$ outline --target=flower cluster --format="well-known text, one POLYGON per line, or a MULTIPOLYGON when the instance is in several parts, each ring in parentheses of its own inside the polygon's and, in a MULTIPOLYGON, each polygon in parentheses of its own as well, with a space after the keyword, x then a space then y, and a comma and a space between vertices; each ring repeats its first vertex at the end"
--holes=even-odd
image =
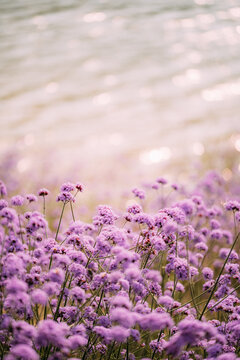
POLYGON ((86 223, 77 217, 77 198, 84 189, 81 183, 74 184, 69 182, 62 184, 55 204, 59 217, 48 217, 47 206, 51 200, 50 191, 42 187, 37 194, 43 199, 43 212, 41 211, 42 201, 37 202, 38 197, 34 194, 8 196, 8 187, 0 180, 0 359, 12 360, 117 359, 127 360, 142 359, 186 359, 231 360, 240 359, 240 303, 239 240, 240 199, 235 187, 225 186, 224 181, 214 174, 208 176, 190 192, 176 184, 172 185, 161 177, 144 190, 133 189, 134 200, 126 205, 126 209, 113 210, 109 205, 100 205, 86 223), (156 190, 161 186, 161 196, 156 190))

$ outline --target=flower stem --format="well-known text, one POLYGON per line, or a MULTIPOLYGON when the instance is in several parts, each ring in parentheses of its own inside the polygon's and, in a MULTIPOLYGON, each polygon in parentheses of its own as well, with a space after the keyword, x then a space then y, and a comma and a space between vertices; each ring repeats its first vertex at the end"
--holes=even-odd
POLYGON ((240 232, 239 232, 236 237, 229 252, 227 257, 226 258, 222 267, 215 283, 208 299, 202 311, 202 312, 199 317, 199 320, 201 320, 204 314, 211 299, 215 291, 218 284, 220 278, 228 261, 234 247, 238 240, 240 233, 240 232))
POLYGON ((240 288, 240 285, 237 286, 237 287, 233 289, 230 293, 226 295, 216 303, 210 308, 206 311, 206 313, 213 309, 218 305, 229 296, 235 292, 236 290, 240 288))
POLYGON ((75 222, 75 218, 73 208, 72 201, 70 201, 70 204, 72 216, 74 222, 75 222))
POLYGON ((56 233, 55 240, 56 241, 57 241, 58 235, 60 228, 60 227, 62 220, 63 215, 66 204, 66 202, 64 202, 63 205, 59 221, 56 233))

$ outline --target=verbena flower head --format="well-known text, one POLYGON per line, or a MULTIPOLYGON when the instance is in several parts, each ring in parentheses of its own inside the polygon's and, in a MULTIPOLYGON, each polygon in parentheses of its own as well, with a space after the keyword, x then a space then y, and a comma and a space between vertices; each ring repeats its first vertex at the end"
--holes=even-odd
POLYGON ((6 196, 7 196, 7 189, 3 181, 0 180, 0 196, 3 196, 1 197, 6 196))
POLYGON ((160 184, 165 185, 167 184, 167 180, 165 178, 161 177, 160 177, 156 179, 156 182, 160 184))
POLYGON ((37 327, 37 331, 36 344, 41 347, 42 346, 46 347, 44 346, 52 345, 61 348, 65 346, 66 346, 67 342, 66 335, 67 335, 69 331, 69 327, 64 323, 58 323, 53 320, 49 319, 47 320, 41 320, 38 325, 37 327))
POLYGON ((78 182, 75 184, 75 188, 80 192, 83 192, 84 190, 84 185, 82 183, 78 182))
POLYGON ((23 292, 27 291, 27 284, 23 281, 17 278, 12 278, 9 280, 7 280, 6 285, 6 290, 8 294, 15 294, 19 292, 23 292))
POLYGON ((1 211, 4 207, 8 207, 8 202, 4 199, 0 199, 0 209, 1 211))
POLYGON ((24 197, 23 197, 20 195, 15 195, 17 196, 13 196, 11 199, 11 204, 14 206, 22 206, 24 203, 24 197))
POLYGON ((166 313, 162 313, 152 312, 152 313, 144 315, 138 320, 139 325, 142 329, 147 330, 153 331, 165 329, 166 327, 171 328, 173 325, 173 321, 170 315, 166 313))
POLYGON ((117 307, 111 311, 110 318, 112 322, 116 322, 120 325, 126 328, 130 328, 134 326, 138 317, 137 314, 126 309, 121 307, 117 307))
POLYGON ((48 297, 46 292, 40 289, 35 289, 31 294, 31 298, 33 303, 36 304, 46 305, 48 300, 48 297))
POLYGON ((19 344, 12 347, 9 354, 4 358, 7 360, 17 360, 15 359, 22 360, 39 360, 40 358, 39 356, 33 348, 28 345, 23 344, 19 344))
POLYGON ((204 277, 205 280, 209 280, 213 279, 213 272, 211 268, 207 267, 205 267, 204 269, 203 267, 202 273, 204 277))
POLYGON ((240 209, 240 202, 235 200, 231 200, 227 201, 224 205, 226 210, 231 211, 239 211, 240 209))
POLYGON ((72 194, 70 193, 72 192, 67 191, 63 191, 58 194, 60 195, 58 195, 56 200, 58 201, 56 202, 61 202, 59 201, 66 203, 71 201, 74 202, 75 200, 72 194))
POLYGON ((133 194, 137 197, 142 200, 144 200, 146 196, 145 191, 137 188, 134 188, 132 191, 133 194))
POLYGON ((47 196, 49 194, 49 190, 45 188, 41 188, 38 192, 38 196, 47 196))
POLYGON ((27 197, 25 198, 30 202, 28 203, 37 202, 38 198, 33 194, 29 194, 25 196, 27 197))
POLYGON ((97 210, 98 214, 93 219, 94 226, 95 225, 99 225, 97 226, 106 225, 112 225, 114 222, 118 217, 113 211, 111 207, 106 205, 99 205, 97 210))
POLYGON ((63 192, 72 192, 75 188, 74 184, 73 184, 69 182, 65 182, 67 183, 63 183, 60 188, 60 191, 63 192))
POLYGON ((130 213, 135 215, 135 214, 143 212, 142 211, 142 207, 138 204, 134 204, 130 206, 128 206, 127 211, 130 213))

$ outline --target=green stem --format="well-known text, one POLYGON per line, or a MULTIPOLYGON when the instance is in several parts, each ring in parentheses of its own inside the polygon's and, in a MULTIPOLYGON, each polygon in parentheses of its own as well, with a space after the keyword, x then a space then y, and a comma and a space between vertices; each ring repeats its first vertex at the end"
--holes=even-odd
POLYGON ((117 360, 119 359, 121 349, 122 345, 122 343, 120 343, 117 355, 117 360))
POLYGON ((73 208, 72 201, 70 201, 70 204, 72 216, 74 222, 75 222, 75 218, 73 208))
POLYGON ((66 202, 64 202, 63 205, 59 221, 56 233, 55 240, 56 241, 57 241, 58 235, 60 228, 60 227, 62 220, 63 215, 66 204, 66 202))
POLYGON ((54 316, 54 320, 56 321, 58 317, 60 305, 63 297, 65 288, 69 277, 68 270, 66 270, 65 279, 63 283, 61 292, 58 302, 56 310, 54 316))
POLYGON ((111 355, 115 344, 115 340, 112 345, 109 349, 109 351, 108 360, 112 359, 111 358, 111 355))
POLYGON ((206 311, 206 313, 213 309, 218 305, 229 296, 235 292, 236 290, 240 288, 240 285, 237 286, 237 287, 233 289, 230 293, 226 295, 216 303, 210 308, 206 311))
MULTIPOLYGON (((158 340, 157 338, 157 343, 158 343, 161 337, 163 331, 162 329, 159 333, 158 340)), ((156 349, 154 349, 154 351, 152 355, 152 358, 151 359, 153 360, 156 352, 156 349)))
POLYGON ((43 196, 43 214, 45 218, 46 212, 46 207, 45 196, 43 196))
POLYGON ((201 314, 200 315, 199 320, 201 320, 204 314, 211 299, 215 291, 218 284, 220 278, 228 261, 234 247, 237 242, 238 238, 239 238, 240 232, 239 232, 236 237, 234 241, 227 257, 226 258, 222 267, 215 283, 208 299, 203 309, 201 314))
POLYGON ((187 258, 188 268, 189 284, 191 296, 193 304, 197 313, 198 315, 199 313, 199 311, 195 302, 193 289, 192 286, 192 282, 190 270, 189 252, 189 234, 188 232, 188 237, 186 241, 187 249, 187 258))
MULTIPOLYGON (((197 299, 206 293, 210 291, 209 290, 213 288, 213 286, 211 287, 200 294, 194 297, 194 301, 196 299, 197 299)), ((175 309, 173 310, 177 310, 189 304, 193 301, 193 299, 191 299, 191 300, 178 307, 175 309)))

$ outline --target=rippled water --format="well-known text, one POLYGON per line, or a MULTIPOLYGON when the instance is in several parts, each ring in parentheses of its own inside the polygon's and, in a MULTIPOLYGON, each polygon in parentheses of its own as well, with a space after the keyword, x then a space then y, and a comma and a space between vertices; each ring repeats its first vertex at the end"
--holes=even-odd
POLYGON ((238 134, 240 130, 240 5, 239 0, 180 0, 132 0, 97 1, 61 0, 0 0, 0 44, 1 150, 18 143, 30 149, 41 150, 49 147, 67 160, 71 158, 102 160, 117 154, 134 155, 142 163, 155 163, 173 158, 179 154, 191 153, 201 156, 208 147, 227 144, 235 141, 235 146, 240 148, 238 134))

